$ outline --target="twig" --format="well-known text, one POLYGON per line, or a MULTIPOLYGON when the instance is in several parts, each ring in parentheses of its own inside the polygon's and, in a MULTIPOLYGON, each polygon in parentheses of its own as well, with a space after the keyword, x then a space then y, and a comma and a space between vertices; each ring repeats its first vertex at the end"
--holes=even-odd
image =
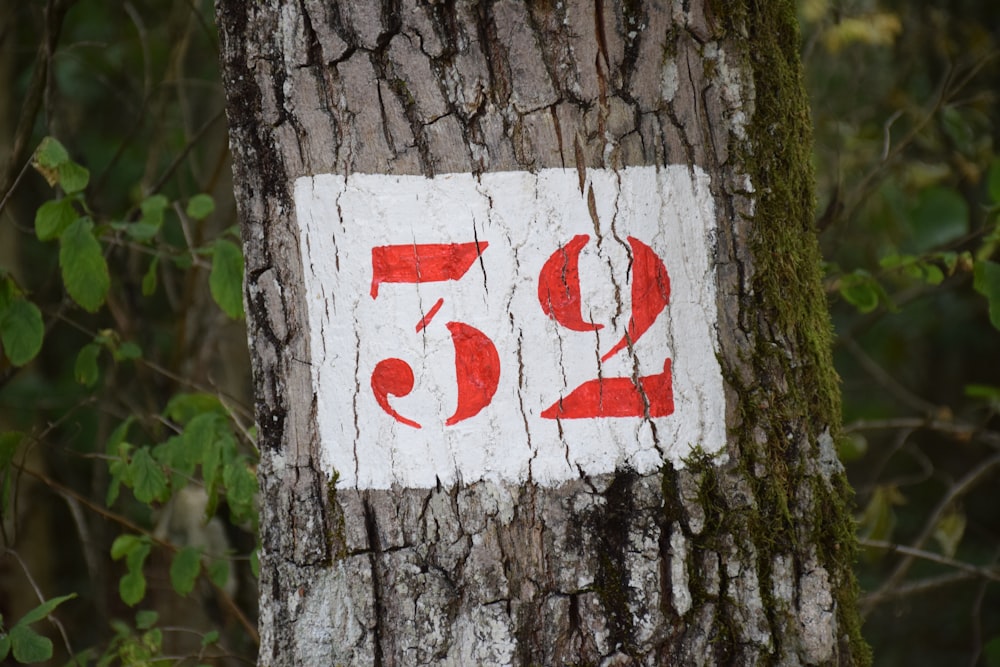
POLYGON ((24 175, 28 170, 31 164, 31 159, 25 161, 25 164, 14 179, 9 188, 5 193, 0 203, 0 212, 1 214, 11 197, 24 175))
MULTIPOLYGON (((11 555, 19 564, 29 584, 35 592, 40 604, 44 603, 46 599, 39 586, 32 576, 26 564, 20 556, 15 550, 8 548, 4 548, 4 555, 11 555)), ((71 656, 75 655, 71 645, 66 631, 63 625, 54 615, 50 614, 47 618, 56 626, 63 640, 68 655, 71 656)))
POLYGON ((995 446, 1000 446, 1000 433, 988 430, 966 423, 947 420, 903 417, 878 420, 858 420, 844 426, 845 432, 873 430, 930 430, 951 435, 959 439, 976 439, 995 446))
POLYGON ((884 602, 899 598, 928 593, 941 588, 965 582, 978 577, 977 575, 964 571, 959 571, 919 580, 902 585, 892 590, 864 595, 859 601, 862 606, 868 609, 872 608, 884 602))
POLYGON ((28 161, 29 146, 38 113, 41 108, 48 82, 50 65, 59 37, 66 12, 76 0, 49 0, 45 10, 45 26, 34 69, 21 110, 6 168, 0 175, 0 192, 6 193, 13 187, 15 166, 28 161))
POLYGON ((159 178, 148 190, 148 194, 158 192, 166 183, 195 146, 215 123, 225 117, 225 109, 221 109, 200 127, 195 134, 182 150, 174 159, 159 178))
MULTIPOLYGON (((23 468, 23 472, 37 479, 58 493, 67 495, 97 514, 116 523, 138 534, 145 536, 155 543, 171 552, 179 551, 178 546, 168 541, 157 537, 151 532, 128 519, 97 504, 70 488, 39 472, 23 468)), ((223 589, 207 578, 207 573, 202 573, 211 584, 221 602, 236 618, 240 624, 257 645, 259 645, 259 635, 255 626, 229 595, 223 589)))
POLYGON ((986 579, 1000 582, 1000 569, 977 566, 932 552, 882 540, 875 540, 864 538, 859 538, 859 544, 866 547, 885 550, 903 554, 913 559, 920 559, 946 566, 986 579))
MULTIPOLYGON (((880 595, 897 587, 902 582, 913 563, 916 556, 910 550, 919 550, 932 535, 941 518, 953 503, 979 483, 1000 464, 1000 454, 996 454, 982 462, 955 484, 951 488, 938 504, 925 523, 922 532, 912 544, 904 549, 895 549, 905 556, 876 592, 876 599, 880 595)), ((862 611, 866 613, 871 609, 866 605, 862 611)))

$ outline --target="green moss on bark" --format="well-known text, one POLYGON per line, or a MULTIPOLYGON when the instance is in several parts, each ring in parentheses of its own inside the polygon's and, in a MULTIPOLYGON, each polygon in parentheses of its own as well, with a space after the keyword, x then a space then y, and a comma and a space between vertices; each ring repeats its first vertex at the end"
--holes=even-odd
MULTIPOLYGON (((752 185, 753 217, 749 222, 753 289, 743 309, 760 315, 750 322, 754 358, 746 360, 756 380, 753 386, 738 386, 741 432, 734 434, 738 442, 740 475, 752 484, 757 507, 747 518, 753 544, 758 545, 761 579, 769 575, 774 554, 803 552, 796 541, 797 495, 806 487, 812 494, 811 541, 821 562, 832 578, 837 607, 837 627, 841 658, 860 665, 871 663, 870 650, 862 637, 856 604, 857 585, 853 570, 857 542, 851 512, 852 493, 843 472, 834 472, 828 482, 807 462, 819 459, 821 434, 828 428, 828 437, 837 438, 841 418, 839 385, 831 355, 833 333, 821 280, 821 257, 814 227, 814 178, 811 159, 811 122, 801 73, 799 32, 793 1, 770 3, 713 1, 712 8, 721 28, 728 35, 746 35, 751 48, 743 56, 753 76, 754 106, 745 142, 735 148, 736 163, 742 165, 752 185)), ((777 614, 773 600, 764 599, 768 609, 777 614)))

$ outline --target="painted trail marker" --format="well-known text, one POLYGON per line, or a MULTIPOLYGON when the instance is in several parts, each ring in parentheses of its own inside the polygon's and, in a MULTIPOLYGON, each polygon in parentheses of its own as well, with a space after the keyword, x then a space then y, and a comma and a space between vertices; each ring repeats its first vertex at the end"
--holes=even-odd
POLYGON ((339 485, 362 488, 416 487, 486 478, 547 484, 627 466, 646 473, 669 461, 677 464, 696 447, 716 453, 725 443, 724 394, 717 353, 715 279, 711 259, 715 217, 706 174, 684 167, 633 167, 618 171, 588 170, 583 185, 576 170, 443 175, 439 177, 368 175, 302 177, 294 184, 311 335, 311 365, 325 467, 339 471, 339 485))

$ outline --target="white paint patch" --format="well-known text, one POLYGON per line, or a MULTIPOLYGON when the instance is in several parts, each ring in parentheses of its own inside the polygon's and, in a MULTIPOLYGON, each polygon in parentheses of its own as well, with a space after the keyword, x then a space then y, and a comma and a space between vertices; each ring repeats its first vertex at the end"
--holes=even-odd
POLYGON ((668 461, 677 466, 696 447, 713 454, 725 444, 724 391, 718 362, 716 285, 712 257, 715 218, 708 177, 701 169, 673 166, 588 171, 582 192, 575 170, 442 175, 437 177, 368 175, 302 177, 294 184, 310 327, 311 363, 324 465, 339 474, 339 485, 358 488, 431 487, 438 483, 532 479, 544 485, 627 467, 646 474, 668 461), (572 258, 578 259, 578 279, 572 277, 572 258), (614 350, 629 331, 631 343, 614 350))

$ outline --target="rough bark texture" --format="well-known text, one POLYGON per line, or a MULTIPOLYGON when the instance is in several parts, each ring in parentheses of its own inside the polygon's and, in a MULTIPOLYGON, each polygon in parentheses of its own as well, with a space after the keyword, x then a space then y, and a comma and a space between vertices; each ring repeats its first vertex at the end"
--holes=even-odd
POLYGON ((833 445, 839 409, 812 217, 808 114, 799 79, 795 17, 792 2, 505 0, 273 1, 265 3, 217 0, 236 183, 247 261, 247 299, 262 459, 261 665, 473 665, 852 664, 867 660, 854 612, 853 549, 846 485, 833 445), (426 490, 361 491, 335 488, 329 471, 319 469, 298 236, 290 187, 297 176, 322 173, 422 174, 666 164, 698 164, 711 175, 718 216, 717 263, 722 367, 726 378, 730 441, 726 464, 696 457, 683 469, 643 476, 627 471, 573 481, 556 488, 484 483, 426 490))

